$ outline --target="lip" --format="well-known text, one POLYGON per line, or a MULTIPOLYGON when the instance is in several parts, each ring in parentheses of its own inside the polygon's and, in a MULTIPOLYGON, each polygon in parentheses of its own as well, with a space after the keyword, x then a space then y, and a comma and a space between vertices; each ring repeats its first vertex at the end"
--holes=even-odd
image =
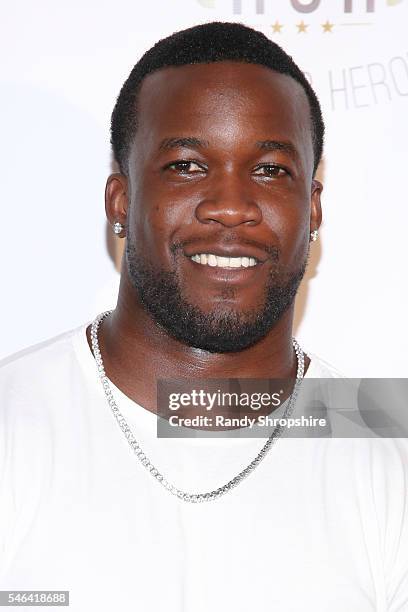
POLYGON ((248 283, 256 282, 255 280, 258 274, 264 269, 261 263, 251 267, 227 268, 205 265, 193 261, 190 257, 186 257, 186 260, 193 266, 194 276, 196 278, 206 279, 206 282, 217 283, 227 283, 230 285, 245 285, 248 283))
MULTIPOLYGON (((264 263, 267 259, 265 252, 263 252, 259 249, 249 246, 233 245, 206 245, 202 247, 198 246, 188 248, 184 251, 184 255, 188 258, 196 254, 213 254, 220 257, 251 257, 255 258, 257 262, 257 266, 254 266, 255 268, 264 263)), ((195 264, 204 267, 208 267, 201 264, 195 264)), ((238 268, 235 270, 239 270, 242 268, 238 268)), ((190 259, 194 264, 195 263, 190 259)))

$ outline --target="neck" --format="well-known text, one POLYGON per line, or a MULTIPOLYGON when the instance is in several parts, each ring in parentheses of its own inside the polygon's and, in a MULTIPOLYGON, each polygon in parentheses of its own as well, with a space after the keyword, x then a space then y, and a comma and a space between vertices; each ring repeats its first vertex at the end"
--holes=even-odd
MULTIPOLYGON (((151 411, 156 412, 156 385, 158 379, 185 378, 290 378, 296 375, 297 362, 292 343, 293 305, 289 307, 282 317, 263 339, 251 347, 235 353, 213 353, 185 345, 170 336, 146 313, 126 275, 122 274, 117 307, 109 317, 103 321, 99 329, 99 342, 106 373, 110 380, 134 401, 151 411)), ((309 359, 305 359, 305 372, 309 363, 309 359)), ((90 347, 90 327, 87 332, 90 347)))

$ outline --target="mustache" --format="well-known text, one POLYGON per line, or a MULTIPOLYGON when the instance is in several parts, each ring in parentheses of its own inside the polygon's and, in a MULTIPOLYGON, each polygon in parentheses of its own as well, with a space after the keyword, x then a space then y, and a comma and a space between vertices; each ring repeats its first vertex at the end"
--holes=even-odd
MULTIPOLYGON (((213 235, 211 237, 211 243, 217 242, 220 246, 232 243, 242 246, 252 246, 264 251, 270 259, 277 262, 279 261, 280 251, 276 245, 270 245, 264 244, 252 239, 237 236, 236 234, 225 234, 221 236, 213 235)), ((205 247, 205 241, 201 238, 197 237, 175 242, 171 245, 170 250, 174 255, 179 251, 183 251, 186 247, 193 246, 198 243, 199 243, 201 247, 205 247)))

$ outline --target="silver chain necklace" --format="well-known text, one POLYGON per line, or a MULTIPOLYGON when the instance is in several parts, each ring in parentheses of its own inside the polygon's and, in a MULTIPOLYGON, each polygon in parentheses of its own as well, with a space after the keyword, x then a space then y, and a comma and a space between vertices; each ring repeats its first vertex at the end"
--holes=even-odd
MULTIPOLYGON (((275 441, 279 438, 286 426, 282 425, 276 426, 264 445, 254 459, 237 475, 221 487, 206 493, 187 493, 170 484, 152 463, 142 449, 120 411, 113 396, 109 380, 106 375, 98 341, 98 329, 104 318, 111 314, 112 309, 97 316, 91 327, 91 341, 98 372, 108 403, 117 422, 132 450, 141 463, 154 478, 171 494, 186 502, 195 503, 212 501, 227 493, 243 481, 258 465, 266 455, 275 441)), ((297 358, 297 371, 295 385, 282 419, 286 419, 292 414, 302 379, 304 375, 304 354, 295 338, 292 338, 293 345, 297 358)))

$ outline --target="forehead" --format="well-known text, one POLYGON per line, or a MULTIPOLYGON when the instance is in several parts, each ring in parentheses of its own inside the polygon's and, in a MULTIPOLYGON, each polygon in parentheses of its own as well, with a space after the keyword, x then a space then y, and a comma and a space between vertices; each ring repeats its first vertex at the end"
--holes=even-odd
POLYGON ((263 66, 238 62, 218 62, 207 64, 198 64, 160 69, 144 78, 138 97, 138 141, 144 142, 185 133, 203 136, 202 131, 215 142, 221 138, 233 141, 266 137, 293 141, 304 155, 312 154, 311 123, 309 102, 301 85, 290 76, 281 74, 263 66))

